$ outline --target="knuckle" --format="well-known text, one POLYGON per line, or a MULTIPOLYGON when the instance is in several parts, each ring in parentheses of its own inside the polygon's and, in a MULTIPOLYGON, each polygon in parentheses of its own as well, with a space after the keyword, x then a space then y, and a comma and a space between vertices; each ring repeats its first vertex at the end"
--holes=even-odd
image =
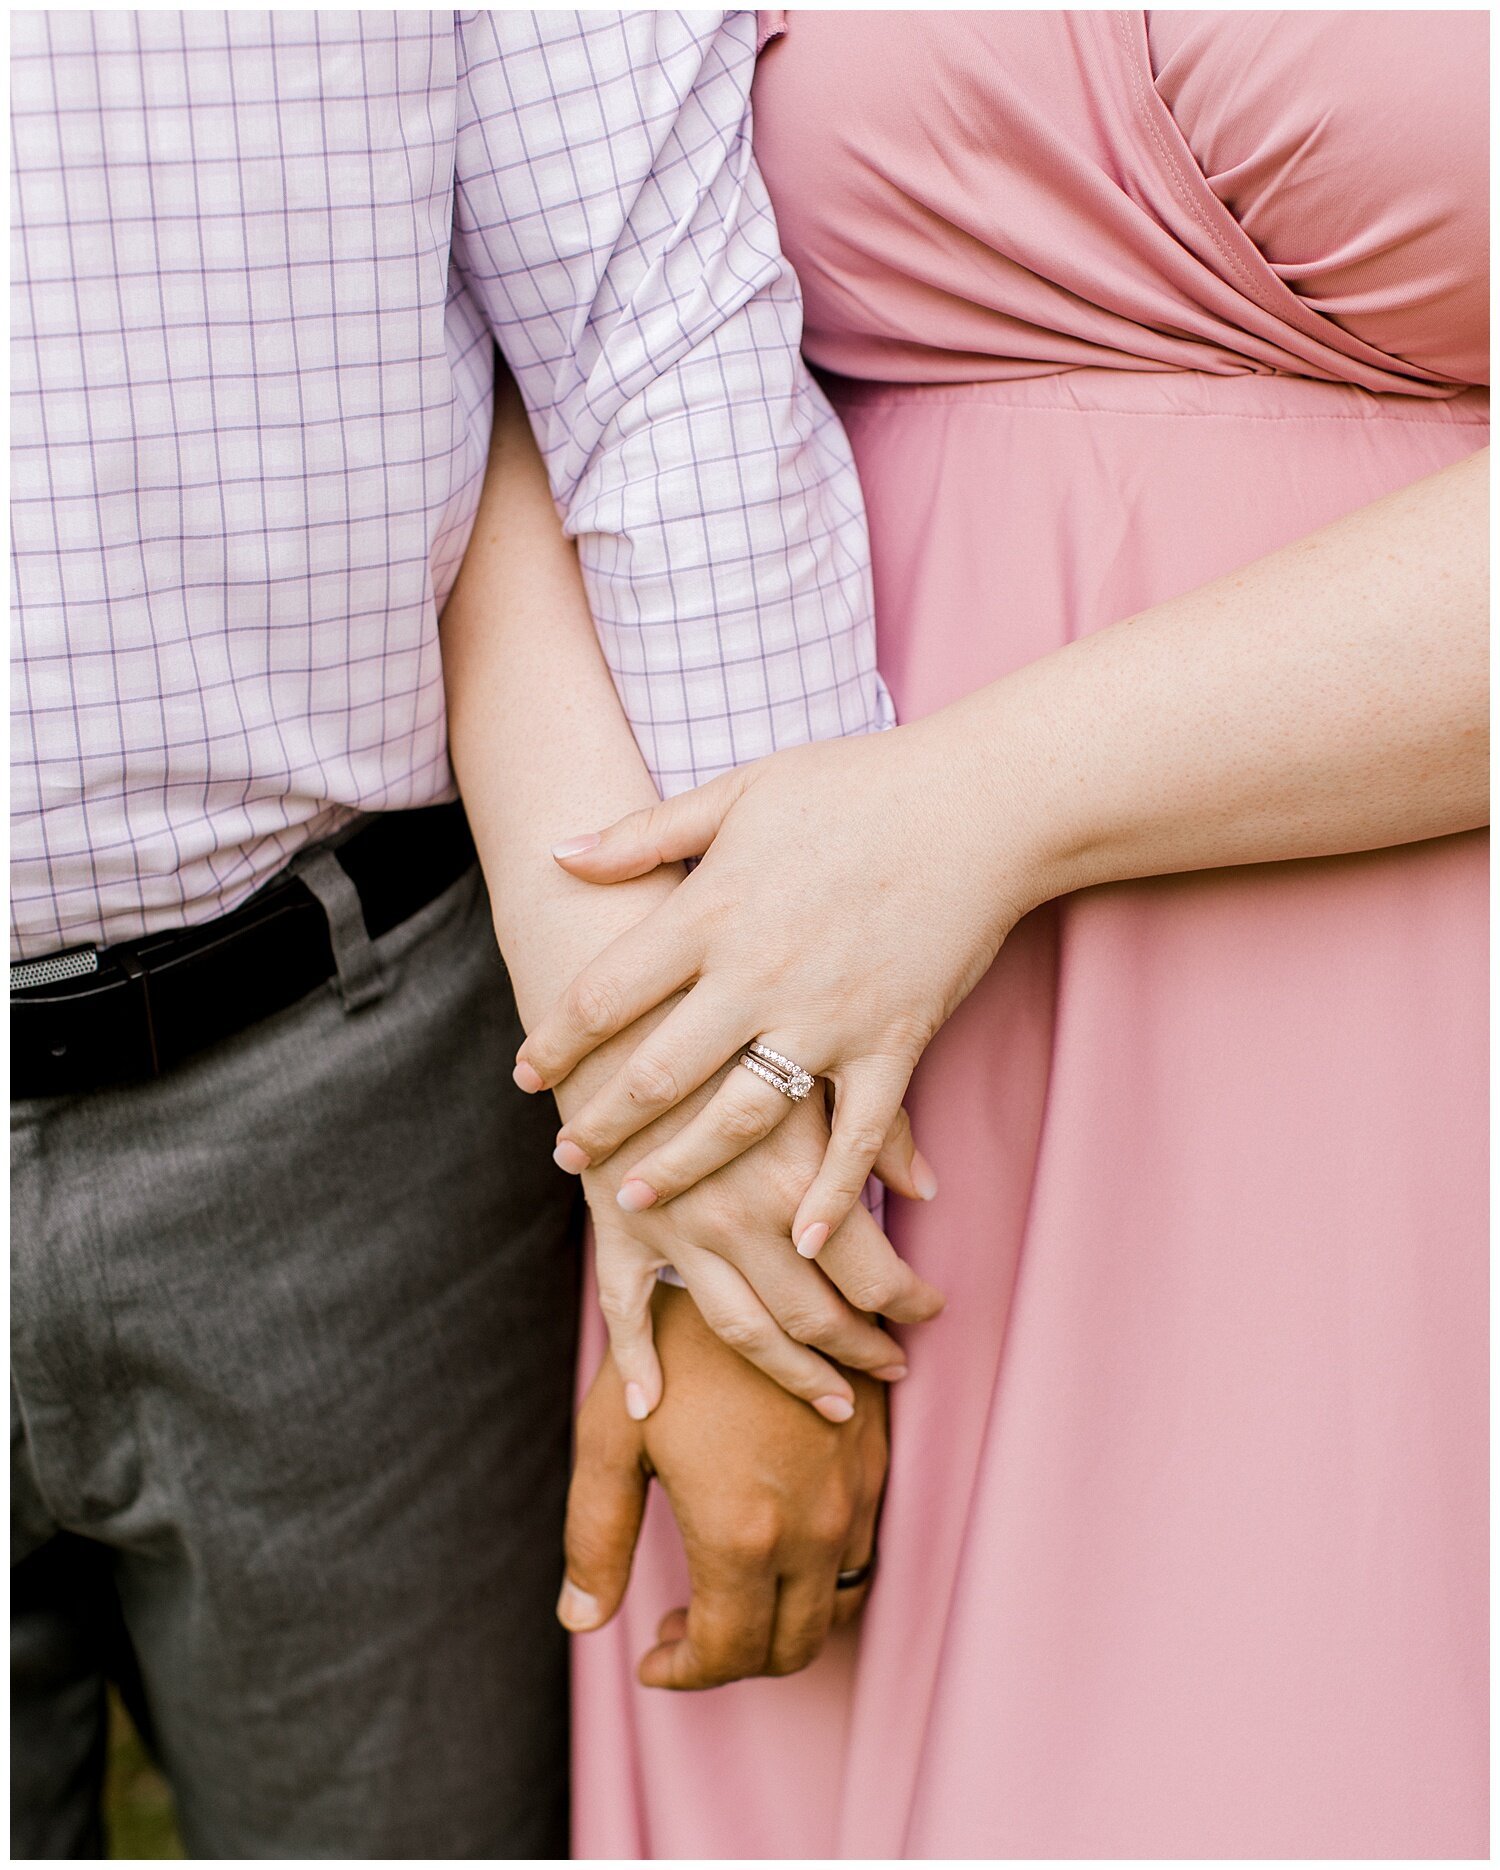
POLYGON ((632 840, 638 843, 661 864, 671 826, 671 818, 666 807, 658 804, 632 815, 631 824, 632 840))
POLYGON ((524 1046, 524 1057, 545 1080, 559 1063, 563 1055, 561 1042, 554 1037, 552 1030, 553 1019, 550 1015, 546 1023, 538 1026, 527 1035, 524 1046))
POLYGON ((851 1494, 841 1489, 834 1492, 809 1513, 804 1533, 809 1542, 821 1551, 836 1554, 841 1551, 848 1538, 854 1515, 854 1506, 851 1494))
POLYGON ((892 1295, 880 1302, 879 1308, 883 1315, 896 1324, 911 1325, 929 1321, 937 1309, 916 1290, 903 1285, 892 1295))
POLYGON ((598 1296, 600 1310, 611 1329, 633 1327, 640 1321, 641 1309, 635 1294, 611 1287, 600 1289, 598 1296))
POLYGON ((588 1114, 583 1114, 569 1122, 561 1137, 577 1145, 592 1162, 597 1161, 603 1152, 604 1138, 604 1129, 600 1119, 588 1114))
POLYGON ((774 1126, 776 1113, 769 1113, 747 1103, 727 1101, 718 1114, 718 1128, 729 1141, 748 1143, 759 1140, 774 1126))
POLYGON ((936 1028, 928 1015, 907 1010, 892 1015, 887 1030, 887 1039, 891 1049, 903 1060, 914 1060, 919 1058, 933 1038, 936 1028))
POLYGON ((762 1565, 776 1552, 782 1535, 782 1528, 779 1514, 766 1508, 750 1508, 743 1511, 732 1524, 722 1530, 719 1541, 721 1549, 733 1560, 741 1564, 762 1565))
POLYGON ((588 1036, 613 1030, 619 1014, 622 999, 618 984, 608 978, 584 976, 574 981, 567 990, 565 998, 565 1012, 571 1026, 588 1036))
POLYGON ((858 1158, 859 1162, 849 1160, 840 1172, 846 1186, 858 1179, 856 1187, 861 1186, 866 1172, 858 1163, 873 1160, 885 1142, 885 1129, 865 1118, 850 1119, 841 1127, 838 1142, 848 1158, 858 1158))
POLYGON ((789 1676, 805 1669, 817 1658, 822 1646, 820 1641, 802 1640, 787 1650, 772 1657, 766 1669, 768 1675, 779 1677, 789 1676))
POLYGON ((836 1304, 812 1299, 793 1306, 782 1320, 782 1327, 791 1338, 804 1345, 823 1344, 841 1336, 844 1315, 836 1304))
POLYGON ((724 1343, 744 1356, 752 1356, 764 1350, 768 1336, 767 1328, 758 1317, 737 1311, 727 1311, 711 1322, 716 1333, 724 1343))
POLYGON ((648 1055, 636 1057, 627 1073, 624 1086, 625 1093, 633 1104, 655 1107, 670 1107, 680 1101, 681 1095, 675 1072, 664 1060, 648 1055))
MULTIPOLYGON (((731 902, 717 890, 700 883, 694 894, 692 903, 693 917, 703 937, 711 941, 729 933, 734 929, 737 919, 731 902)), ((695 871, 695 878, 701 878, 705 873, 695 871)))
POLYGON ((849 1295, 862 1311, 882 1312, 898 1299, 901 1291, 900 1278, 885 1270, 877 1270, 855 1277, 851 1282, 853 1289, 849 1295))
POLYGON ((590 1524, 580 1523, 570 1516, 565 1533, 564 1546, 569 1574, 577 1581, 585 1584, 606 1574, 613 1561, 613 1556, 600 1530, 590 1524))
POLYGON ((768 1640, 764 1632, 757 1634, 747 1632, 735 1636, 725 1647, 722 1661, 731 1679, 762 1673, 768 1662, 768 1640))

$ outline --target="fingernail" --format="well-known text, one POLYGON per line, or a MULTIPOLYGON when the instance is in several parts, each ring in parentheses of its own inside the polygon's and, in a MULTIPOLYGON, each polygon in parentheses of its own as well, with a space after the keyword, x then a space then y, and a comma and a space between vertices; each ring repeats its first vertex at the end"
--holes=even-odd
POLYGON ((632 1420, 643 1421, 648 1417, 650 1410, 644 1391, 638 1383, 632 1381, 626 1384, 624 1394, 627 1413, 632 1420))
POLYGON ((657 1191, 642 1180, 633 1178, 626 1181, 619 1190, 616 1197, 617 1205, 627 1212, 636 1213, 650 1208, 658 1199, 657 1191))
POLYGON ((553 1158, 559 1167, 571 1174, 581 1174, 583 1170, 590 1166, 590 1160, 586 1153, 575 1143, 570 1140, 563 1139, 558 1142, 553 1152, 553 1158))
POLYGON ((600 842, 600 834, 589 834, 567 840, 552 847, 552 854, 555 859, 564 859, 581 854, 596 847, 600 842))
POLYGON ((556 1610, 557 1619, 569 1630, 582 1631, 594 1628, 600 1620, 600 1606, 594 1597, 578 1588, 570 1581, 565 1581, 561 1591, 556 1610))
POLYGON ((796 1250, 803 1258, 814 1258, 829 1238, 829 1228, 827 1224, 819 1222, 805 1228, 795 1241, 796 1250))
POLYGON ((520 1060, 515 1066, 512 1074, 515 1083, 525 1092, 533 1094, 545 1088, 542 1079, 530 1064, 520 1060))
POLYGON ((911 1173, 913 1183, 922 1201, 930 1201, 936 1196, 938 1185, 934 1170, 920 1151, 914 1149, 911 1161, 911 1173))
POLYGON ((893 1364, 872 1370, 870 1374, 876 1379, 888 1382, 897 1382, 906 1377, 908 1373, 907 1366, 899 1364, 893 1364))
POLYGON ((814 1400, 813 1407, 828 1420, 835 1423, 842 1423, 848 1421, 854 1413, 853 1403, 843 1396, 829 1395, 814 1400))

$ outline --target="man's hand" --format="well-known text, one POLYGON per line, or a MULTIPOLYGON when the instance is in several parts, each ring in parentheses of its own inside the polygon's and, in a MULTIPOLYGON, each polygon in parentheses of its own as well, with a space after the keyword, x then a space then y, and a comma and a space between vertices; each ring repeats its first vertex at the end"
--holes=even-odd
POLYGON ((606 1355, 580 1414, 566 1534, 567 1574, 557 1614, 574 1632, 596 1629, 613 1617, 624 1594, 651 1475, 659 1477, 670 1499, 686 1549, 691 1583, 691 1603, 667 1612, 637 1673, 645 1686, 696 1690, 755 1675, 783 1675, 803 1669, 819 1654, 831 1625, 857 1615, 869 1587, 837 1593, 835 1576, 870 1559, 887 1460, 885 1390, 855 1375, 855 1415, 841 1426, 820 1420, 729 1350, 710 1332, 685 1292, 663 1288, 655 1297, 656 1339, 666 1378, 662 1406, 644 1423, 626 1414, 621 1379, 606 1355))

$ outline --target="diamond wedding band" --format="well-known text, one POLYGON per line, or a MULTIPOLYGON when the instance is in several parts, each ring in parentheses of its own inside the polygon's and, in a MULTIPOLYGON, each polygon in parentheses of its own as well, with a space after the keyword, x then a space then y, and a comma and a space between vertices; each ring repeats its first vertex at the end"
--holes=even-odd
POLYGON ((741 1055, 738 1062, 791 1101, 798 1102, 805 1098, 814 1087, 815 1079, 795 1062, 757 1041, 753 1041, 741 1055))

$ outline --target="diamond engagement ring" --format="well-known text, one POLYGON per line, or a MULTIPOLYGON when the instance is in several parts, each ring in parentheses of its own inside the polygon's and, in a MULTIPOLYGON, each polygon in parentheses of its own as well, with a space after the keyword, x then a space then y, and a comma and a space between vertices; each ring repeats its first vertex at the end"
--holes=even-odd
POLYGON ((770 1085, 791 1101, 801 1102, 814 1088, 815 1079, 795 1062, 757 1041, 753 1041, 741 1055, 738 1063, 770 1085))

